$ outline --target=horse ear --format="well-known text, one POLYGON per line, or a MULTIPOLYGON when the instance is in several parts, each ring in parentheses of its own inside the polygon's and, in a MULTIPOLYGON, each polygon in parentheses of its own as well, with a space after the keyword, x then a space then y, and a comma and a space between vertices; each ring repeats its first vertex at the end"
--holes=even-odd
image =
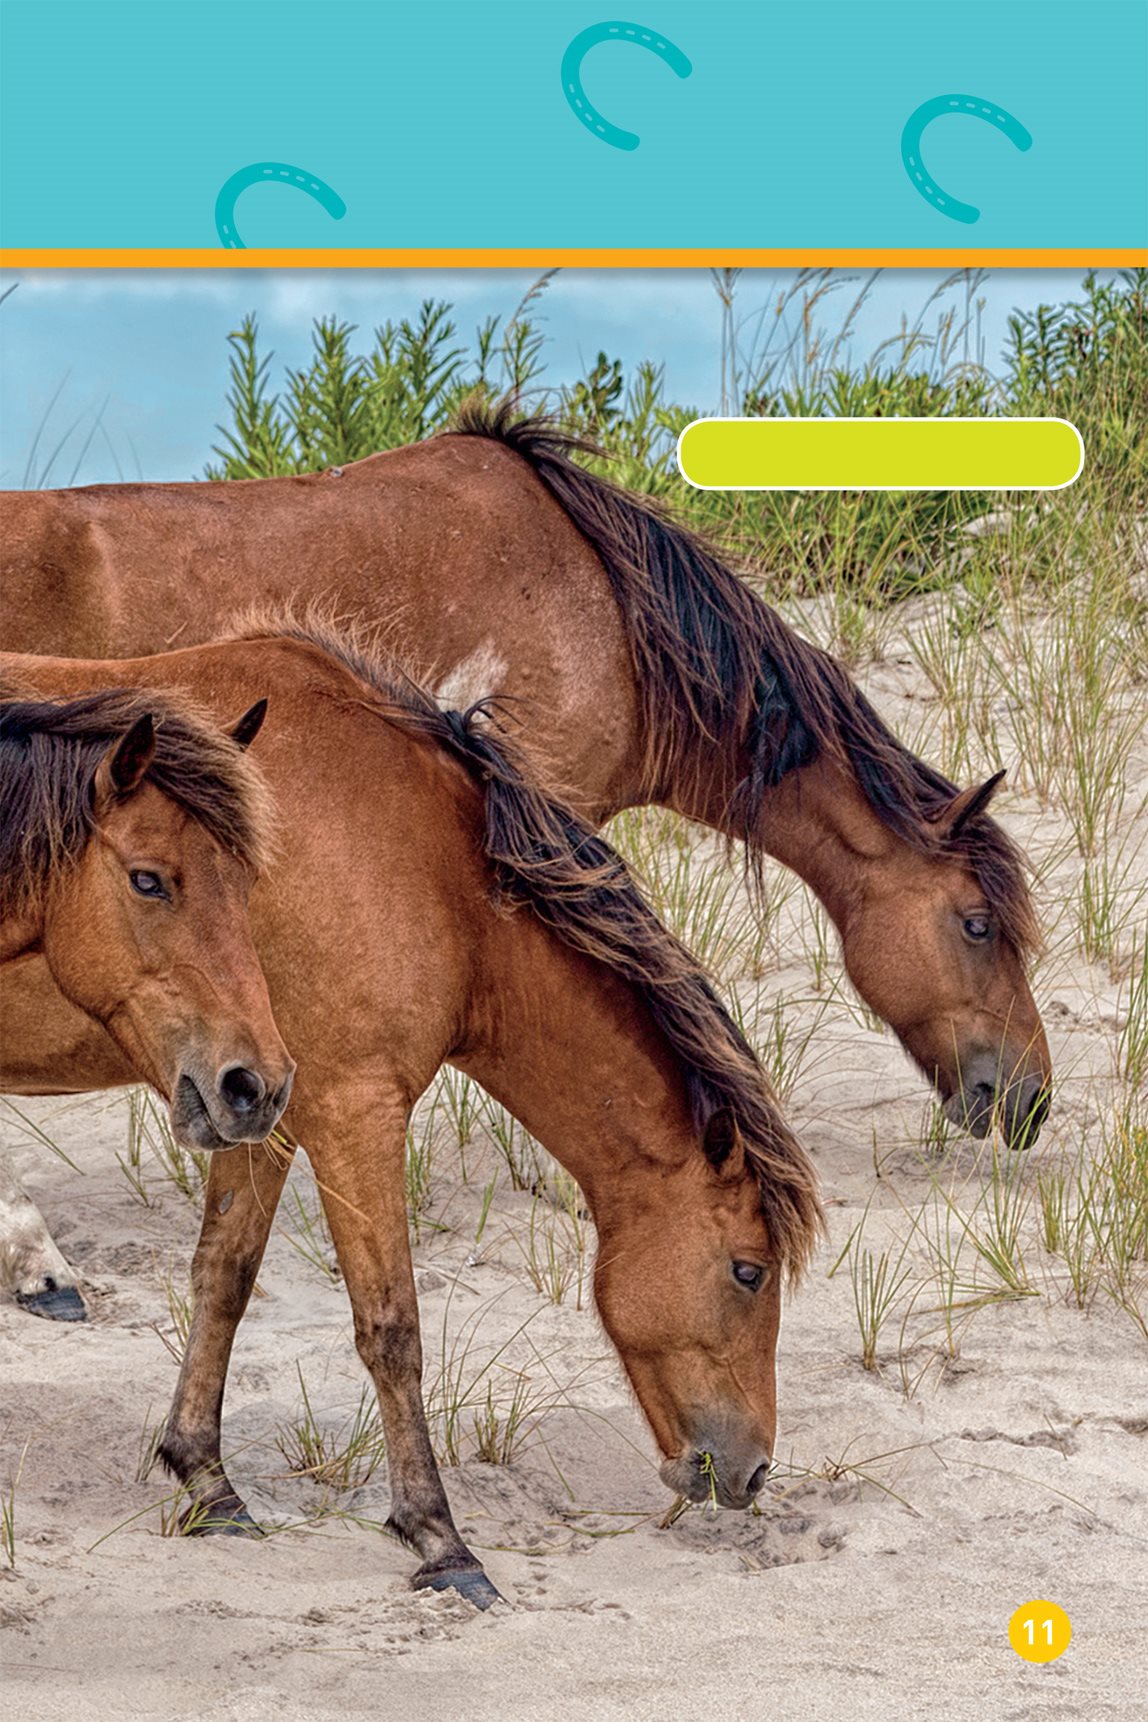
POLYGON ((971 787, 959 793, 937 813, 931 816, 931 820, 942 837, 955 839, 968 822, 985 810, 1006 775, 1006 771, 1000 770, 980 785, 971 787))
POLYGON ((707 1120, 703 1135, 703 1147, 709 1163, 724 1179, 737 1180, 743 1175, 745 1163, 743 1140, 734 1115, 728 1107, 720 1107, 707 1120))
POLYGON ((251 706, 230 728, 228 733, 233 741, 242 749, 247 749, 258 734, 266 715, 268 700, 264 697, 251 706))
POLYGON ((97 803, 124 798, 138 788, 154 760, 156 748, 154 723, 151 714, 144 713, 101 759, 94 777, 94 797, 97 803))

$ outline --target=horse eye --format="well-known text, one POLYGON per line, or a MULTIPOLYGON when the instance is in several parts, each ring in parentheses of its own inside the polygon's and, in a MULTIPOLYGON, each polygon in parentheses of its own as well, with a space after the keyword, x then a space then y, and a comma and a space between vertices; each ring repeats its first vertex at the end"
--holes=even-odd
POLYGON ((151 898, 163 898, 168 895, 160 877, 154 873, 146 871, 132 871, 129 876, 132 887, 139 895, 151 898))
POLYGON ((985 916, 973 916, 963 919, 963 929, 967 938, 974 942, 982 942, 990 936, 991 928, 990 920, 985 916))
POLYGON ((732 1269, 734 1277, 738 1284, 754 1292, 759 1290, 764 1278, 764 1269, 756 1264, 743 1261, 739 1262, 735 1261, 732 1269))

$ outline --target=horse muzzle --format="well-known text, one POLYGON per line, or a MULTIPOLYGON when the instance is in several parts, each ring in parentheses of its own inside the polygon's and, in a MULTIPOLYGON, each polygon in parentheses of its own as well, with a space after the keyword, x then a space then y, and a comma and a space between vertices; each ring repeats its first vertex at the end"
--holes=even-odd
POLYGON ((1040 1075, 1025 1075, 1003 1085, 998 1081, 995 1065, 991 1075, 970 1071, 959 1089, 944 1102, 942 1110, 949 1121, 978 1139, 987 1138, 997 1117, 1005 1140, 1010 1149, 1024 1149, 1034 1144, 1050 1109, 1051 1087, 1047 1077, 1040 1075))
POLYGON ((762 1457, 749 1468, 723 1460, 721 1454, 709 1449, 697 1448, 665 1461, 659 1466, 659 1476, 669 1490, 698 1504, 710 1503, 734 1510, 747 1508, 763 1487, 772 1465, 769 1456, 762 1457))
POLYGON ((270 1134, 285 1110, 293 1085, 294 1065, 273 1089, 257 1071, 238 1064, 227 1065, 210 1081, 184 1068, 177 1079, 170 1107, 173 1134, 179 1145, 205 1151, 223 1150, 239 1144, 261 1142, 270 1134))

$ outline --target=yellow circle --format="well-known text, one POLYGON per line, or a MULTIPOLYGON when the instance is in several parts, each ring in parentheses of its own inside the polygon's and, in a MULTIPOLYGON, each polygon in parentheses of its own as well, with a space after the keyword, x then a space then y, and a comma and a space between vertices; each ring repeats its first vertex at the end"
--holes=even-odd
POLYGON ((1018 1656, 1031 1663, 1046 1663, 1057 1659, 1068 1647, 1072 1634, 1071 1622, 1066 1612, 1054 1603, 1042 1598, 1024 1604, 1015 1611, 1010 1620, 1008 1630, 1009 1642, 1018 1656))

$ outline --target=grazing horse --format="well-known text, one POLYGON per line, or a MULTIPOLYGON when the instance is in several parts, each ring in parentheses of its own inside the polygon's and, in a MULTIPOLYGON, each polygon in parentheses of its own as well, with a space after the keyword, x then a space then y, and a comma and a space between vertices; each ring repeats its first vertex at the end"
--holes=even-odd
MULTIPOLYGON (((76 1013, 101 1026, 135 1073, 168 1098, 175 1139, 201 1149, 263 1140, 286 1106, 294 1067, 276 1029, 248 923, 248 897, 255 874, 266 862, 271 811, 263 780, 244 752, 261 725, 267 702, 258 702, 223 735, 177 696, 105 685, 64 700, 6 680, 0 687, 0 981, 40 964, 76 1013)), ((0 1180, 0 1282, 27 1310, 58 1319, 84 1319, 82 1301, 38 1214, 5 1169, 0 1180)), ((7 1028, 0 1037, 0 1087, 35 1093, 88 1085, 81 1057, 70 1071, 38 1067, 34 1057, 14 1069, 7 1028)), ((34 1011, 21 1028, 34 1045, 39 1025, 34 1011)))
MULTIPOLYGON (((483 1606, 496 1594, 455 1528, 435 1463, 420 1393, 421 1350, 404 1189, 405 1139, 411 1108, 445 1061, 474 1077, 564 1164, 583 1189, 598 1230, 595 1299, 657 1441, 667 1486, 687 1496, 744 1507, 763 1484, 775 1440, 775 1354, 783 1279, 798 1275, 819 1233, 820 1212, 811 1164, 779 1115, 759 1066, 693 958, 657 921, 616 856, 579 817, 547 797, 479 711, 449 713, 362 648, 328 629, 287 623, 267 635, 118 664, 21 659, 21 673, 57 695, 109 677, 147 687, 184 686, 223 709, 262 686, 275 692, 258 751, 290 841, 251 897, 252 927, 278 1018, 300 1062, 284 1135, 307 1147, 354 1312, 356 1344, 377 1388, 390 1470, 390 1527, 420 1555, 416 1585, 458 1588, 483 1606)), ((231 1343, 255 1279, 291 1156, 266 1149, 213 1156, 193 1271, 194 1317, 162 1456, 193 1493, 193 1518, 233 1532, 252 1525, 220 1460, 220 1411, 231 1343)), ((77 1052, 67 1014, 50 1034, 43 973, 0 995, 17 1050, 26 1037, 29 1061, 66 1079, 77 1052)), ((104 1083, 126 1080, 119 1054, 108 1043, 104 1083)), ((89 1082, 101 1051, 91 1034, 80 1050, 89 1082)))
POLYGON ((821 899, 839 932, 850 979, 939 1092, 949 1119, 985 1136, 996 1112, 1012 1145, 1031 1143, 1048 1111, 1051 1069, 1046 1039, 1024 972, 1036 929, 1018 854, 985 810, 998 779, 962 792, 897 742, 838 662, 804 641, 693 533, 569 459, 573 442, 540 422, 515 423, 508 408, 470 408, 449 434, 314 475, 242 482, 108 486, 0 496, 2 643, 12 649, 65 655, 136 654, 216 637, 239 599, 274 604, 320 598, 342 612, 395 626, 405 653, 457 705, 479 692, 512 696, 536 770, 595 824, 625 807, 656 801, 746 842, 750 860, 767 853, 798 872, 821 899))

